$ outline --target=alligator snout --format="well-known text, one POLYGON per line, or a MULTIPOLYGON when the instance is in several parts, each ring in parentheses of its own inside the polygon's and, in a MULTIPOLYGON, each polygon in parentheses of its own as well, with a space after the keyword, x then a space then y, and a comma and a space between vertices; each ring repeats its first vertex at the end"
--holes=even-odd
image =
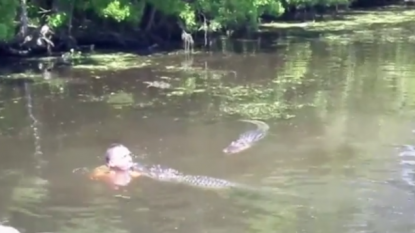
POLYGON ((225 148, 223 150, 224 153, 227 154, 235 154, 243 151, 249 148, 252 145, 249 143, 243 143, 239 141, 235 141, 233 142, 225 148))

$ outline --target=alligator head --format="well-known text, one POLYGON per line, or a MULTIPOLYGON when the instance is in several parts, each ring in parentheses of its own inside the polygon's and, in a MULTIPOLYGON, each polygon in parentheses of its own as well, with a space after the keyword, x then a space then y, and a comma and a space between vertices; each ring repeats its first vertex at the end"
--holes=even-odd
POLYGON ((253 145, 264 137, 266 133, 266 131, 260 130, 253 130, 245 133, 241 135, 240 136, 237 140, 233 141, 222 151, 227 154, 232 154, 239 153, 253 146, 253 145))
POLYGON ((241 152, 251 147, 252 145, 252 143, 250 143, 245 140, 235 140, 237 141, 232 141, 224 150, 223 148, 223 152, 227 154, 233 154, 241 152))

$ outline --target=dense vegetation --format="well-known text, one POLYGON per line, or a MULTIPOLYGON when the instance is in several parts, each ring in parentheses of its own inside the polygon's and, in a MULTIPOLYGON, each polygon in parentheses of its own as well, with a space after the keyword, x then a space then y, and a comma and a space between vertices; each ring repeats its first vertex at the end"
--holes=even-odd
POLYGON ((217 0, 210 1, 204 0, 149 0, 145 1, 129 0, 54 0, 50 1, 40 0, 35 1, 19 0, 0 0, 1 11, 0 18, 0 35, 2 52, 17 54, 29 54, 33 51, 67 50, 80 45, 106 45, 110 44, 127 48, 136 47, 150 48, 154 45, 163 45, 167 41, 179 41, 184 30, 193 34, 200 32, 201 38, 205 39, 212 33, 225 33, 230 34, 235 31, 251 31, 256 29, 261 20, 273 20, 285 15, 294 15, 299 12, 307 12, 312 14, 321 13, 328 9, 336 10, 356 4, 365 5, 372 5, 389 3, 389 0, 362 0, 358 1, 348 0, 217 0))

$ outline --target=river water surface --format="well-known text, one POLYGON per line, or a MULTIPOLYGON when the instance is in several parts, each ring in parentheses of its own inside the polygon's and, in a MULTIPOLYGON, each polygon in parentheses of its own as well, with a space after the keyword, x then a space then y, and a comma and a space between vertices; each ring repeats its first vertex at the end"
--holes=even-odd
POLYGON ((46 232, 136 232, 157 233, 180 232, 186 233, 303 232, 311 233, 372 232, 385 232, 403 233, 414 232, 415 198, 410 178, 402 177, 403 168, 398 152, 391 144, 413 142, 415 91, 415 43, 404 39, 389 40, 376 35, 371 39, 346 41, 294 38, 262 43, 234 42, 232 47, 209 53, 199 53, 187 58, 182 55, 156 56, 154 65, 138 69, 97 73, 77 70, 54 70, 53 79, 38 83, 27 83, 21 80, 5 80, 0 85, 1 106, 0 113, 1 174, 0 219, 27 233, 46 232), (102 164, 105 148, 112 142, 121 142, 137 154, 137 159, 172 167, 186 173, 216 177, 251 185, 278 188, 276 195, 245 195, 235 192, 219 192, 141 178, 134 181, 126 190, 116 191, 71 171, 80 167, 94 167, 102 164), (236 155, 224 155, 221 150, 240 134, 254 127, 237 119, 256 118, 266 121, 271 127, 268 136, 250 150, 236 155), (147 87, 144 81, 169 83, 169 89, 147 87))

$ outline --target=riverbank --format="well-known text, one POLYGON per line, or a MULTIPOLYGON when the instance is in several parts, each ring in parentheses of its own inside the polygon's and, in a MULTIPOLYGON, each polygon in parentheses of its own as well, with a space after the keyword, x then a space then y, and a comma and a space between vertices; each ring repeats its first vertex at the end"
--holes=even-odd
MULTIPOLYGON (((359 40, 375 37, 384 37, 388 40, 392 40, 399 37, 397 30, 405 30, 402 25, 415 20, 415 10, 407 7, 397 6, 373 8, 369 10, 355 10, 338 12, 336 19, 327 19, 304 22, 284 22, 280 21, 271 23, 264 23, 260 25, 258 32, 250 36, 251 40, 263 39, 268 40, 274 40, 278 38, 291 37, 295 37, 318 38, 322 40, 339 40, 343 42, 359 40), (377 35, 376 31, 383 31, 381 36, 377 35)), ((121 70, 133 68, 138 68, 151 65, 153 58, 162 55, 183 54, 184 50, 180 46, 170 47, 169 51, 160 51, 147 54, 143 54, 141 50, 125 50, 121 52, 114 50, 78 51, 67 52, 67 62, 62 65, 62 54, 57 52, 55 56, 43 57, 32 57, 24 58, 23 60, 32 62, 34 61, 47 63, 46 67, 53 68, 59 66, 68 66, 74 69, 109 70, 121 70)), ((213 43, 220 43, 219 37, 211 39, 213 43)), ((246 37, 238 37, 233 39, 246 39, 246 37)), ((408 40, 415 40, 415 38, 407 37, 408 40)), ((225 40, 231 39, 221 37, 225 40)), ((198 48, 206 49, 203 46, 198 48)), ((211 47, 210 50, 216 50, 211 47)))

